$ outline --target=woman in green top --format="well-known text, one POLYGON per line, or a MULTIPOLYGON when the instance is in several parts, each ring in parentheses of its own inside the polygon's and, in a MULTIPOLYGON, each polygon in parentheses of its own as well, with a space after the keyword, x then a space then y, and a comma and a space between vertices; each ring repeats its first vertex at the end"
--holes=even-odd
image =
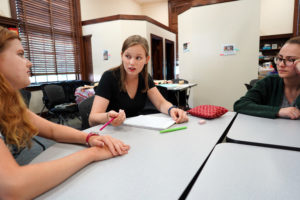
POLYGON ((300 37, 294 37, 287 41, 275 58, 275 62, 278 70, 278 75, 269 76, 259 81, 242 97, 234 103, 234 110, 239 113, 262 117, 271 118, 282 117, 280 118, 300 119, 300 71, 296 67, 297 63, 300 62, 300 37))

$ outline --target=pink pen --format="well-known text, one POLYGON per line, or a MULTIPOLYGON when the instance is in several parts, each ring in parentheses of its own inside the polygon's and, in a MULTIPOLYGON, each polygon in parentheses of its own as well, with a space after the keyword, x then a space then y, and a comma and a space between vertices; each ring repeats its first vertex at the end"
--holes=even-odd
POLYGON ((103 125, 100 129, 100 131, 101 131, 115 119, 116 118, 111 118, 110 120, 103 125))

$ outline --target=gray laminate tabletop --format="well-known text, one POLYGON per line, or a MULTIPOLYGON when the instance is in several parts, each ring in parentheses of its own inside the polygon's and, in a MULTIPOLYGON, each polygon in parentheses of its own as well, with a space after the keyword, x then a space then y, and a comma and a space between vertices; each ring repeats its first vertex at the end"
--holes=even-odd
POLYGON ((189 200, 199 199, 208 200, 278 200, 299 199, 300 195, 300 152, 295 151, 253 146, 240 144, 227 143, 217 144, 191 190, 187 198, 189 200))
MULTIPOLYGON (((126 199, 130 200, 135 199, 178 199, 197 171, 210 153, 233 118, 235 114, 234 112, 229 112, 219 118, 212 120, 208 120, 206 124, 202 125, 198 124, 199 118, 190 116, 188 123, 180 124, 172 127, 187 126, 187 129, 178 131, 161 134, 156 130, 145 129, 126 126, 115 127, 107 126, 101 133, 108 134, 123 141, 131 146, 131 150, 127 155, 93 163, 84 168, 58 186, 40 196, 38 199, 106 199, 126 199)), ((36 163, 60 158, 74 152, 86 147, 78 145, 65 144, 57 143, 42 153, 31 162, 36 163)), ((86 132, 94 130, 99 130, 100 125, 86 130, 86 132)), ((161 114, 157 115, 168 117, 167 115, 161 114)))
POLYGON ((273 119, 264 118, 241 114, 238 114, 227 135, 227 139, 234 142, 252 144, 256 144, 266 146, 296 150, 300 150, 300 120, 295 120, 279 118, 273 119))

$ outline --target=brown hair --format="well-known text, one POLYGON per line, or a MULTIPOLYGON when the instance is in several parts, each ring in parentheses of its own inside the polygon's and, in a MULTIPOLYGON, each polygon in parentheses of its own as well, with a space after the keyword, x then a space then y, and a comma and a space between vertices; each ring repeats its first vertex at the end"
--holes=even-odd
MULTIPOLYGON (((134 35, 129 37, 124 41, 122 48, 122 54, 129 48, 136 45, 140 45, 144 48, 147 58, 149 55, 149 48, 148 43, 146 39, 138 35, 134 35)), ((110 70, 115 71, 120 70, 120 78, 119 83, 121 90, 122 91, 126 92, 125 79, 126 81, 126 72, 124 68, 123 63, 121 63, 121 65, 110 70)), ((142 76, 144 79, 145 84, 145 88, 141 91, 144 92, 145 92, 149 89, 148 80, 148 64, 149 63, 145 64, 142 71, 140 72, 142 76)))
MULTIPOLYGON (((2 135, 5 136, 5 140, 6 144, 11 144, 15 145, 19 149, 26 146, 31 147, 31 138, 37 134, 37 129, 30 122, 28 118, 28 111, 19 91, 14 89, 11 85, 6 79, 2 73, 0 73, 0 130, 2 135)), ((0 53, 4 51, 7 46, 9 41, 16 39, 20 40, 19 36, 14 32, 0 26, 0 53)))
POLYGON ((293 37, 289 39, 286 43, 287 44, 299 44, 300 46, 300 36, 296 36, 298 37, 293 37))

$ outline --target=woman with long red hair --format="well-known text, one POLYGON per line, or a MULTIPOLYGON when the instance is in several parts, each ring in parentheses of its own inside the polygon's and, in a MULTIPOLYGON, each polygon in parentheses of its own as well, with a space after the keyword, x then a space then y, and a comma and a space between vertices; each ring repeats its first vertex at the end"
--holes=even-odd
POLYGON ((24 57, 24 50, 17 34, 7 29, 0 26, 0 156, 1 160, 0 165, 0 199, 32 199, 37 196, 62 182, 70 176, 85 166, 92 162, 106 159, 125 154, 129 151, 129 146, 118 140, 106 135, 90 135, 72 128, 53 123, 44 119, 27 109, 18 90, 30 84, 29 76, 30 72, 31 62, 24 57), (41 163, 22 166, 18 165, 13 156, 14 150, 19 150, 27 146, 30 147, 32 137, 36 135, 54 140, 58 142, 86 144, 86 141, 90 147, 57 160, 41 163))

